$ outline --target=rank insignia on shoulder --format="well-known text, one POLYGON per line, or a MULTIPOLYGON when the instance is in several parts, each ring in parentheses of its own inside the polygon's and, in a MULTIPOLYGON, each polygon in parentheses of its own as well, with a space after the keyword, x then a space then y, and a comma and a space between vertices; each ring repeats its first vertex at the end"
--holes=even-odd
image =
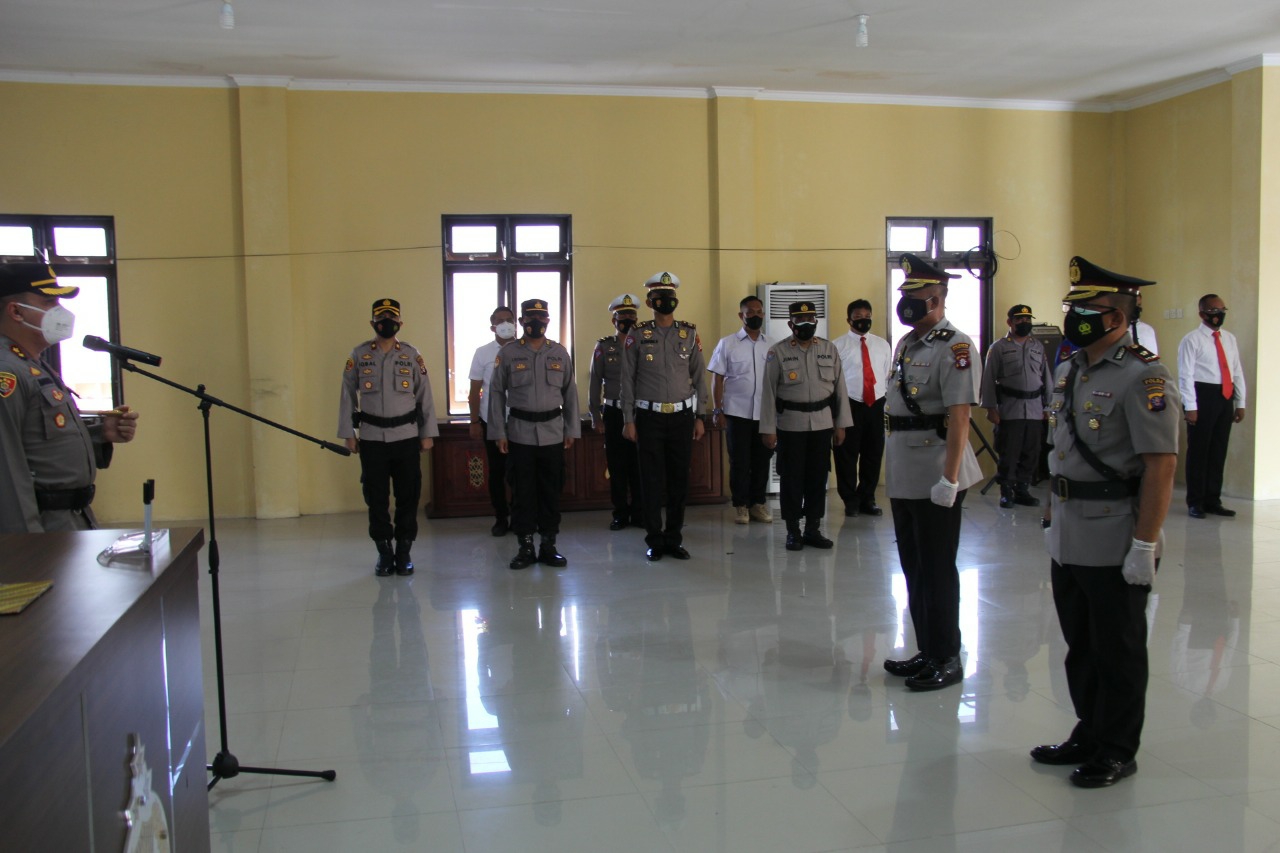
POLYGON ((1134 344, 1127 348, 1143 363, 1151 363, 1159 360, 1159 356, 1139 344, 1134 344))
POLYGON ((696 329, 696 325, 690 321, 680 320, 676 322, 681 326, 688 329, 692 330, 696 329))
POLYGON ((17 387, 17 378, 15 374, 7 372, 0 372, 0 399, 9 398, 17 387))
POLYGON ((344 369, 345 372, 351 372, 354 368, 354 362, 353 358, 349 357, 346 361, 344 369))
POLYGON ((21 358, 26 359, 26 355, 21 349, 20 347, 15 344, 9 347, 10 351, 16 355, 21 358))
POLYGON ((43 372, 33 366, 29 368, 29 369, 32 376, 41 376, 43 372))
POLYGON ((655 325, 655 321, 651 319, 638 322, 634 328, 639 329, 652 329, 655 325))
POLYGON ((604 348, 598 344, 593 353, 593 360, 598 360, 603 356, 604 352, 604 348))
POLYGON ((633 336, 628 335, 625 340, 625 344, 624 345, 626 349, 631 349, 634 345, 636 340, 633 336))
POLYGON ((955 329, 934 329, 926 335, 925 342, 931 342, 935 340, 939 340, 944 342, 950 340, 955 334, 955 329))

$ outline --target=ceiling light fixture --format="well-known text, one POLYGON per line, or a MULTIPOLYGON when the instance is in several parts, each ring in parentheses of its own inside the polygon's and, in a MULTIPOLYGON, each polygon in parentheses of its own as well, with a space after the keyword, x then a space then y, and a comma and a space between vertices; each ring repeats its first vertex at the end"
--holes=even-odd
POLYGON ((226 30, 232 30, 235 26, 235 18, 233 6, 229 0, 224 0, 219 16, 219 23, 221 27, 226 30))
POLYGON ((860 14, 856 16, 857 24, 857 29, 855 41, 855 46, 859 48, 867 48, 869 43, 868 32, 868 20, 869 16, 865 14, 860 14))

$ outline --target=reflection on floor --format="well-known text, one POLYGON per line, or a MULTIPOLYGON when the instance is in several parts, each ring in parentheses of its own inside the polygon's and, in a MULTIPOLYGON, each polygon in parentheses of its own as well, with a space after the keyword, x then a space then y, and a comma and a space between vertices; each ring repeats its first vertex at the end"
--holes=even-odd
MULTIPOLYGON (((1167 552, 1150 606, 1152 679, 1139 775, 1110 790, 1082 792, 1065 782, 1070 769, 1032 765, 1028 748, 1065 737, 1074 722, 1062 672, 1063 645, 1052 606, 1038 509, 999 510, 995 492, 968 496, 960 554, 966 678, 961 688, 912 695, 880 668, 893 649, 914 651, 890 517, 830 518, 833 551, 786 552, 782 524, 734 525, 730 507, 691 508, 684 542, 695 559, 646 563, 641 530, 607 531, 607 513, 568 513, 558 543, 570 567, 508 571, 516 540, 489 536, 490 519, 429 521, 415 549, 416 578, 374 578, 373 552, 360 515, 219 522, 230 750, 244 765, 337 770, 335 783, 248 774, 220 782, 211 793, 214 851, 732 851, 971 851, 1272 850, 1280 839, 1280 503, 1233 502, 1237 519, 1188 520, 1177 495, 1167 526, 1167 552)), ((203 586, 209 755, 219 750, 208 583, 203 586)))

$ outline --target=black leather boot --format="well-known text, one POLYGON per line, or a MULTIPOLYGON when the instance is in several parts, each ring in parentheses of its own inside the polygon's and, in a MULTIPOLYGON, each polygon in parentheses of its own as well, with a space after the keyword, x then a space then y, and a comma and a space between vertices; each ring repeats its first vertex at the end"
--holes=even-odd
POLYGON ((538 561, 545 565, 558 568, 567 566, 567 559, 563 555, 559 553, 556 547, 556 540, 554 535, 542 536, 538 553, 538 561))
POLYGON ((374 540, 379 554, 375 569, 375 574, 380 577, 389 576, 395 571, 395 557, 392 548, 392 544, 390 540, 374 540))
POLYGON ((1029 490, 1029 484, 1025 483, 1016 483, 1014 489, 1014 494, 1013 499, 1016 504, 1024 506, 1037 507, 1041 505, 1039 499, 1032 495, 1029 490))
POLYGON ((1014 505, 1014 490, 1009 486, 1001 483, 1000 488, 1000 497, 999 504, 1001 508, 1012 508, 1014 505))
POLYGON ((509 568, 513 570, 520 570, 536 563, 538 558, 533 545, 533 539, 532 535, 523 535, 518 536, 519 548, 517 555, 510 561, 509 568))
POLYGON ((805 530, 803 537, 804 544, 817 548, 824 549, 831 549, 833 546, 833 541, 823 536, 820 530, 820 520, 816 519, 810 519, 806 521, 805 530))
POLYGON ((398 539, 396 543, 395 564, 396 574, 402 576, 412 575, 414 572, 414 566, 410 554, 413 540, 403 539, 398 539))
POLYGON ((801 551, 804 547, 804 540, 798 522, 787 522, 787 534, 786 538, 785 549, 789 551, 801 551))

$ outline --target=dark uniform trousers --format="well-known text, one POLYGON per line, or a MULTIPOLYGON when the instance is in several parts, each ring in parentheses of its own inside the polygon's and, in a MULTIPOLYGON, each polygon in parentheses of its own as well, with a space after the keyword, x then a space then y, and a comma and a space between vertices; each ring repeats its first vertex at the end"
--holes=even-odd
POLYGON ((857 507, 873 503, 880 476, 885 446, 884 418, 885 398, 881 397, 869 406, 859 401, 849 400, 853 426, 846 429, 844 442, 834 449, 838 494, 847 507, 857 507))
POLYGON ((1234 416, 1234 401, 1223 398, 1221 385, 1196 382, 1195 386, 1198 411, 1196 424, 1187 426, 1188 439, 1186 469, 1186 502, 1188 506, 1215 507, 1221 505, 1221 492, 1229 438, 1234 416))
MULTIPOLYGON (((510 510, 507 495, 508 480, 507 475, 507 457, 499 451, 497 441, 485 439, 485 445, 487 461, 488 479, 487 485, 495 517, 499 519, 507 519, 510 510)), ((487 435, 487 423, 484 428, 487 435)))
POLYGON ((1098 747, 1099 757, 1128 761, 1136 755, 1143 726, 1148 673, 1146 606, 1150 586, 1128 584, 1123 578, 1120 566, 1082 566, 1053 562, 1051 569, 1053 597, 1068 651, 1064 664, 1070 695, 1079 721, 1071 739, 1098 747))
POLYGON ((368 508, 370 538, 376 541, 397 540, 415 540, 418 531, 417 508, 421 491, 421 440, 416 437, 393 442, 361 440, 359 444, 359 455, 363 496, 368 508), (395 523, 393 528, 389 508, 389 500, 393 491, 395 499, 395 523))
POLYGON ((565 451, 562 441, 540 446, 508 442, 507 472, 512 488, 511 515, 511 529, 518 536, 532 535, 535 531, 544 537, 558 534, 561 517, 559 506, 565 478, 565 451))
POLYGON ((641 502, 643 509, 646 545, 651 548, 662 549, 681 545, 692 452, 693 411, 689 409, 676 413, 664 414, 638 409, 635 415, 641 482, 641 502), (663 524, 662 509, 666 507, 665 531, 663 524))
POLYGON ((605 453, 609 474, 611 498, 614 519, 630 523, 640 523, 642 519, 639 464, 636 444, 624 438, 622 434, 623 422, 621 410, 613 406, 604 406, 603 417, 605 428, 605 453))
POLYGON ((733 506, 751 506, 765 503, 773 450, 765 446, 760 438, 759 420, 726 415, 726 437, 730 467, 730 488, 733 506))
POLYGON ((901 565, 907 588, 910 611, 919 649, 929 658, 941 659, 958 656, 961 649, 959 622, 960 589, 956 560, 962 516, 962 506, 967 490, 957 492, 955 504, 949 508, 936 505, 929 499, 890 499, 901 565))
POLYGON ((1032 483, 1037 469, 1039 454, 1045 438, 1045 421, 1041 419, 1002 419, 995 429, 995 448, 998 458, 998 482, 1009 486, 1032 483))
POLYGON ((825 515, 826 497, 833 429, 806 431, 792 431, 778 430, 778 454, 777 467, 780 479, 779 499, 782 518, 789 524, 804 519, 817 521, 825 515))

